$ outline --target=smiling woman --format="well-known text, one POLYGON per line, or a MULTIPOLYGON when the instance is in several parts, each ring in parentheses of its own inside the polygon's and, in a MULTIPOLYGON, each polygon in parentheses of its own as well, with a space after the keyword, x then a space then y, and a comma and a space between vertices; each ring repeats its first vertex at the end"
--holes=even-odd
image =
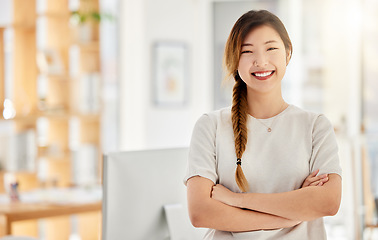
POLYGON ((189 213, 193 225, 197 227, 205 227, 210 229, 204 238, 208 239, 326 239, 325 229, 322 217, 337 214, 341 198, 341 170, 338 157, 338 149, 332 125, 324 115, 306 111, 284 101, 281 91, 281 83, 292 54, 292 44, 284 26, 278 17, 267 11, 248 11, 238 19, 230 33, 225 49, 224 64, 229 74, 235 80, 232 106, 205 114, 196 122, 191 141, 187 174, 184 180, 187 187, 189 213))

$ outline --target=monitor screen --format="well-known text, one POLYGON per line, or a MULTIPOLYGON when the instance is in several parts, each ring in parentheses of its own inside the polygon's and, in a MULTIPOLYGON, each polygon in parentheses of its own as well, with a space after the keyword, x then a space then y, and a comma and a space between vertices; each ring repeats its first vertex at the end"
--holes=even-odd
POLYGON ((187 164, 188 148, 176 148, 174 149, 162 149, 156 150, 134 151, 111 153, 104 156, 103 181, 104 194, 103 201, 103 240, 123 239, 144 240, 154 240, 173 239, 173 237, 179 239, 201 239, 202 230, 197 230, 190 225, 186 204, 186 188, 183 182, 187 164))

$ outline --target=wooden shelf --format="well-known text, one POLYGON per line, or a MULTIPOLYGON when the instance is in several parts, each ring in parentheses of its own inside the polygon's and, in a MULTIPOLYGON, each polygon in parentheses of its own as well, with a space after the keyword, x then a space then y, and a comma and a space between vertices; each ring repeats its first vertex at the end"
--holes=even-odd
POLYGON ((35 30, 36 26, 35 24, 11 24, 13 25, 8 25, 7 28, 11 28, 19 30, 26 30, 28 31, 35 30))
POLYGON ((48 147, 38 147, 38 157, 44 157, 49 159, 47 160, 58 161, 69 161, 71 152, 69 149, 63 149, 58 151, 58 153, 55 152, 57 151, 51 150, 50 151, 51 146, 46 146, 48 147))
MULTIPOLYGON (((27 146, 36 149, 34 166, 38 166, 39 160, 46 161, 47 169, 43 174, 49 181, 53 179, 57 180, 57 186, 66 187, 75 183, 73 167, 75 166, 76 151, 82 150, 87 158, 100 162, 101 156, 101 103, 100 90, 95 90, 101 86, 100 69, 100 47, 99 28, 97 24, 90 26, 92 31, 89 37, 81 34, 84 28, 73 27, 70 22, 71 14, 69 7, 69 0, 45 0, 44 11, 36 13, 37 0, 11 0, 13 4, 12 15, 14 21, 5 26, 0 27, 0 125, 10 121, 14 135, 21 138, 28 133, 35 134, 36 140, 30 141, 33 146, 27 146), (13 119, 5 120, 2 115, 5 96, 11 96, 16 115, 13 119), (73 45, 78 46, 80 52, 76 58, 70 58, 70 50, 73 45), (4 43, 4 31, 12 29, 11 39, 9 43, 4 43), (36 59, 41 50, 44 55, 38 67, 36 59), (4 57, 4 46, 9 46, 9 50, 4 57), (4 79, 5 72, 13 79, 4 79), (87 114, 83 112, 98 110, 98 112, 87 114), (69 75, 75 70, 75 78, 69 75), (75 125, 78 130, 72 134, 75 125), (46 147, 41 147, 37 144, 46 144, 46 147), (11 66, 6 70, 3 66, 11 66), (69 67, 78 67, 73 70, 69 67), (86 40, 81 42, 76 39, 86 40), (40 133, 41 129, 46 132, 40 133)), ((62 222, 50 220, 46 222, 47 230, 46 239, 68 239, 70 228, 69 218, 65 218, 62 222)), ((15 171, 15 174, 20 183, 20 190, 30 190, 40 187, 37 169, 30 172, 15 171)), ((99 10, 99 0, 80 0, 80 7, 79 11, 92 10, 99 10)), ((37 224, 33 223, 27 228, 19 225, 20 232, 24 235, 38 234, 37 224)), ((11 215, 11 221, 26 220, 28 214, 11 215)), ((68 213, 70 209, 59 209, 55 207, 53 216, 68 213)), ((0 192, 4 192, 2 180, 4 172, 0 172, 0 192)), ((48 205, 41 205, 37 210, 43 211, 48 205)), ((0 224, 5 220, 0 215, 0 224)), ((100 209, 98 203, 94 209, 100 209)), ((41 217, 51 216, 47 214, 41 217)), ((88 219, 82 221, 87 223, 88 219)), ((91 206, 85 210, 90 210, 91 206)))
POLYGON ((69 75, 65 74, 45 74, 45 75, 48 79, 49 80, 54 80, 65 81, 67 82, 72 81, 71 77, 69 75))
POLYGON ((101 115, 100 113, 94 114, 87 114, 76 112, 65 112, 61 111, 49 112, 44 112, 42 111, 37 113, 21 116, 16 115, 16 117, 11 119, 4 119, 3 116, 0 117, 0 121, 25 121, 29 122, 31 121, 35 121, 39 118, 43 117, 51 119, 66 120, 70 119, 72 117, 76 117, 84 120, 93 121, 97 121, 101 119, 101 115))
POLYGON ((37 17, 45 17, 52 18, 69 19, 71 17, 71 13, 69 12, 63 12, 55 11, 57 12, 47 11, 49 12, 45 12, 39 13, 38 12, 37 17))
POLYGON ((100 51, 100 42, 98 41, 91 41, 86 43, 78 42, 73 41, 72 44, 79 46, 81 49, 82 50, 96 51, 100 51))

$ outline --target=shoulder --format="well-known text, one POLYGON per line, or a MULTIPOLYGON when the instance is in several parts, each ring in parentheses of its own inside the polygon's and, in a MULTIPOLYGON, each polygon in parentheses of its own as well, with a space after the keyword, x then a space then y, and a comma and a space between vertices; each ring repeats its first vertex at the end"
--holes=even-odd
POLYGON ((197 124, 212 126, 216 126, 225 122, 227 122, 231 120, 231 107, 226 107, 218 110, 213 111, 205 113, 197 120, 197 124))
POLYGON ((225 108, 217 110, 202 114, 198 119, 194 127, 192 134, 192 143, 194 143, 198 141, 202 144, 204 140, 210 140, 212 143, 216 137, 218 131, 222 131, 223 127, 224 124, 222 122, 226 121, 227 116, 230 116, 229 112, 231 112, 226 108, 225 108))
POLYGON ((333 127, 331 121, 322 113, 305 110, 296 106, 292 105, 291 106, 291 113, 290 115, 295 118, 299 121, 306 125, 309 129, 311 129, 313 134, 319 132, 328 132, 333 131, 333 127))
POLYGON ((330 122, 329 120, 323 113, 315 112, 303 109, 294 105, 290 105, 291 110, 289 115, 302 121, 306 121, 308 123, 312 125, 323 124, 330 124, 330 122))
POLYGON ((299 107, 291 104, 289 107, 290 107, 290 114, 288 114, 292 116, 293 117, 300 118, 303 120, 305 119, 312 120, 316 119, 322 113, 318 113, 306 110, 299 107))

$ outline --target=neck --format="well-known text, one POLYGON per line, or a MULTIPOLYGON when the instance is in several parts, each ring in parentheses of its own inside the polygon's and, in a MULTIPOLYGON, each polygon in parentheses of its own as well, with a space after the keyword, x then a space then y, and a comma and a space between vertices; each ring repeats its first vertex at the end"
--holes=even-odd
POLYGON ((263 93, 250 92, 248 88, 247 93, 248 109, 248 113, 252 116, 259 119, 263 119, 270 118, 278 114, 284 110, 288 105, 284 100, 280 89, 277 92, 263 93))

